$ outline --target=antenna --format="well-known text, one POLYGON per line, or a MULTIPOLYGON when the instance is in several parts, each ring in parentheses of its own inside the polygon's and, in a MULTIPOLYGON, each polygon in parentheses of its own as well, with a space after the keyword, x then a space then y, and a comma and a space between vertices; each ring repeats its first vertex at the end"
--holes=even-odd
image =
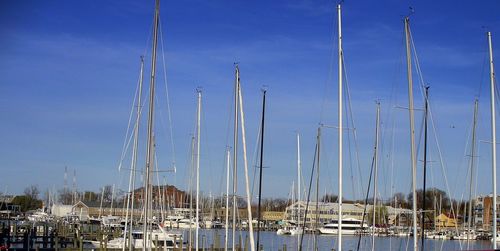
POLYGON ((413 7, 411 6, 409 6, 409 12, 407 16, 408 17, 409 17, 415 13, 415 11, 413 7))

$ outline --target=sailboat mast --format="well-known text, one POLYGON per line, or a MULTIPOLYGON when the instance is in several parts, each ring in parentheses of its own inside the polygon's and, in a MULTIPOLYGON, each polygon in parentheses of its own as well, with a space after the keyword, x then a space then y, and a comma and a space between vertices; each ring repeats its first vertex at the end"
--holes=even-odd
POLYGON ((469 200, 468 222, 467 241, 471 240, 470 239, 470 235, 472 224, 472 220, 473 198, 473 191, 474 171, 475 159, 476 152, 475 154, 476 148, 476 135, 477 121, 478 101, 476 97, 474 104, 474 113, 473 118, 472 137, 471 150, 470 171, 471 169, 470 174, 469 200))
POLYGON ((496 113, 495 108, 495 86, 494 79, 495 75, 494 72, 493 53, 491 37, 491 32, 487 32, 489 48, 490 77, 491 95, 491 120, 492 152, 492 168, 493 190, 493 240, 494 238, 493 244, 493 248, 496 249, 497 247, 496 239, 497 231, 497 195, 496 186, 497 188, 496 179, 496 121, 495 117, 496 113))
POLYGON ((343 163, 342 159, 343 155, 343 129, 342 114, 343 95, 342 91, 343 83, 343 64, 342 59, 343 55, 342 44, 341 6, 341 5, 339 3, 337 6, 338 22, 338 84, 338 246, 337 250, 340 251, 342 250, 342 195, 342 175, 343 163))
POLYGON ((300 135, 301 134, 297 133, 297 179, 298 183, 297 188, 297 199, 300 203, 301 195, 301 185, 300 187, 301 179, 301 166, 300 147, 300 135))
MULTIPOLYGON (((300 225, 301 219, 300 215, 301 215, 301 187, 301 167, 300 146, 300 135, 301 134, 297 133, 297 184, 298 182, 297 189, 297 217, 297 232, 298 230, 297 239, 297 243, 299 243, 301 238, 302 232, 300 225)), ((300 250, 300 246, 298 246, 298 250, 300 250)))
POLYGON ((155 84, 156 70, 156 54, 158 38, 159 16, 159 11, 160 1, 156 0, 155 5, 154 21, 153 38, 153 42, 151 62, 150 88, 149 103, 148 119, 147 130, 147 138, 145 180, 145 185, 144 183, 145 191, 145 206, 143 224, 143 236, 144 234, 143 250, 146 250, 147 245, 148 241, 148 233, 147 235, 148 227, 149 207, 151 198, 150 197, 150 189, 151 175, 152 165, 154 161, 153 158, 153 145, 154 111, 155 84))
POLYGON ((226 160, 226 195, 225 214, 225 242, 224 251, 228 251, 228 242, 229 214, 229 196, 230 168, 230 151, 229 147, 227 147, 226 160))
MULTIPOLYGON (((134 205, 135 177, 135 173, 137 164, 138 144, 139 128, 140 122, 140 118, 142 99, 143 76, 144 68, 144 56, 139 57, 141 61, 140 72, 139 85, 138 96, 137 100, 136 121, 134 129, 134 137, 132 159, 132 165, 130 173, 129 188, 128 196, 127 201, 127 210, 125 222, 125 237, 128 232, 129 244, 129 251, 132 251, 132 232, 131 230, 133 221, 134 205), (129 212, 129 204, 130 205, 130 224, 128 218, 129 212), (129 224, 131 229, 126 230, 129 224)), ((125 250, 125 245, 123 245, 123 251, 125 250)))
POLYGON ((373 206, 372 227, 373 228, 372 239, 372 250, 375 250, 375 237, 376 215, 376 207, 377 189, 378 171, 378 167, 379 145, 379 138, 380 132, 379 134, 380 127, 379 129, 380 123, 380 104, 381 103, 377 102, 376 119, 375 143, 374 164, 374 187, 373 206))
POLYGON ((261 211, 261 206, 262 186, 262 182, 263 162, 264 140, 264 134, 265 112, 266 96, 266 92, 267 92, 264 88, 263 93, 262 110, 261 127, 260 148, 260 158, 259 177, 259 181, 258 202, 258 206, 257 211, 258 209, 257 231, 257 249, 259 249, 260 245, 260 233, 261 211))
POLYGON ((414 236, 413 241, 413 247, 414 251, 418 251, 417 232, 417 205, 416 182, 416 162, 415 139, 414 111, 413 98, 413 85, 412 72, 410 36, 409 23, 409 16, 404 19, 405 28, 406 48, 407 67, 408 83, 409 118, 410 120, 410 129, 411 151, 411 158, 412 180, 412 191, 413 199, 412 197, 413 209, 413 232, 414 236))
POLYGON ((318 250, 318 241, 317 232, 319 225, 319 196, 319 191, 320 173, 319 175, 320 167, 320 151, 321 131, 321 126, 319 126, 317 132, 317 152, 316 159, 317 163, 316 178, 316 200, 315 219, 314 240, 314 246, 313 250, 318 250))
POLYGON ((195 232, 195 246, 196 250, 199 250, 199 187, 200 179, 199 181, 200 169, 200 138, 201 132, 200 128, 201 118, 201 102, 202 96, 201 91, 199 88, 197 91, 198 95, 198 99, 197 120, 197 148, 196 169, 196 210, 195 217, 196 217, 195 221, 196 225, 195 232))
MULTIPOLYGON (((193 241, 192 225, 193 217, 193 187, 192 182, 195 170, 195 140, 196 140, 195 136, 191 136, 191 167, 189 178, 189 238, 188 249, 190 250, 192 249, 193 241)), ((177 228, 179 224, 177 221, 177 228)))
POLYGON ((248 223, 249 221, 248 228, 250 247, 250 251, 255 251, 255 245, 253 233, 252 215, 251 206, 251 196, 249 183, 248 164, 247 158, 246 139, 246 132, 244 119, 243 102, 240 80, 238 77, 238 93, 239 107, 241 123, 242 147, 243 153, 244 175, 245 181, 246 199, 247 207, 248 223))
POLYGON ((425 236, 425 220, 426 198, 426 181, 427 159, 427 151, 428 129, 428 107, 429 89, 428 85, 425 89, 425 98, 424 121, 424 136, 423 169, 423 189, 422 202, 421 225, 421 246, 422 246, 421 250, 425 250, 425 244, 424 240, 425 236))
POLYGON ((236 238, 236 225, 237 203, 237 162, 238 130, 239 118, 238 120, 239 94, 239 68, 236 63, 235 70, 235 78, 234 109, 235 107, 234 114, 234 133, 233 138, 234 136, 233 147, 233 204, 232 227, 232 250, 235 250, 236 238))

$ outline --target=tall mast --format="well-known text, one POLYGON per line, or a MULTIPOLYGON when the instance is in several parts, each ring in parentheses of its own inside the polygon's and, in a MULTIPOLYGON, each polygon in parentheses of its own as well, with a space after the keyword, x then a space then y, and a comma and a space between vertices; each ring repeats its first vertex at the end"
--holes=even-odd
MULTIPOLYGON (((299 243, 301 238, 302 232, 300 225, 301 219, 300 215, 301 215, 301 187, 301 167, 300 146, 300 135, 301 134, 297 133, 297 184, 297 202, 298 200, 297 207, 297 229, 298 233, 297 236, 298 240, 297 243, 299 243)), ((298 244, 298 250, 300 250, 300 246, 298 244)))
POLYGON ((160 1, 156 0, 155 5, 154 21, 153 38, 153 42, 151 62, 150 88, 149 99, 148 123, 147 126, 147 142, 146 155, 145 186, 145 200, 144 207, 145 205, 143 224, 143 234, 144 238, 143 247, 144 251, 148 245, 148 227, 149 207, 151 198, 150 195, 151 176, 152 166, 154 162, 153 145, 154 112, 155 83, 156 67, 156 55, 158 35, 159 19, 159 9, 160 1))
POLYGON ((248 227, 249 238, 250 246, 250 251, 255 251, 255 246, 252 220, 251 201, 251 196, 249 183, 248 164, 247 158, 246 139, 246 133, 244 120, 243 101, 242 96, 241 85, 238 77, 238 87, 239 85, 238 91, 239 107, 241 123, 242 146, 243 154, 244 173, 245 177, 245 184, 247 208, 248 222, 249 222, 248 227))
POLYGON ((468 222, 467 240, 469 243, 470 239, 470 235, 472 224, 472 218, 473 200, 472 195, 473 197, 473 191, 474 169, 475 162, 476 140, 476 135, 477 121, 478 101, 476 97, 474 104, 473 126, 472 131, 471 155, 470 164, 470 175, 469 200, 468 222))
POLYGON ((496 239, 497 229, 497 209, 496 174, 496 135, 495 102, 495 86, 494 79, 495 75, 494 70, 493 53, 491 37, 491 32, 487 32, 489 48, 490 73, 491 98, 491 126, 492 148, 492 168, 493 190, 493 240, 494 238, 493 244, 493 248, 496 249, 497 247, 496 239))
POLYGON ((338 83, 338 146, 338 197, 338 246, 337 250, 340 251, 342 250, 342 195, 342 175, 343 163, 342 159, 343 155, 343 140, 342 135, 343 137, 342 106, 343 100, 342 91, 343 83, 342 85, 343 77, 343 64, 342 59, 343 55, 342 44, 341 7, 340 3, 337 5, 338 21, 338 83))
POLYGON ((195 246, 196 250, 199 250, 199 185, 200 179, 199 181, 200 169, 200 138, 201 132, 200 128, 201 116, 201 97, 202 99, 201 89, 197 90, 198 95, 198 99, 197 120, 197 148, 196 169, 196 217, 195 221, 196 225, 195 232, 195 246))
MULTIPOLYGON (((129 224, 131 229, 132 227, 134 206, 135 172, 137 164, 138 142, 139 129, 142 98, 143 73, 144 67, 144 58, 142 55, 140 58, 141 62, 140 67, 140 72, 138 96, 137 101, 136 120, 134 130, 134 137, 132 158, 129 182, 129 186, 127 200, 127 207, 124 233, 125 231, 125 237, 128 233, 129 242, 128 243, 129 247, 129 251, 132 251, 132 232, 128 227, 129 224), (130 224, 128 218, 130 210, 130 224)), ((122 251, 124 251, 126 245, 123 245, 122 251)))
POLYGON ((375 250, 375 235, 376 215, 376 206, 377 190, 378 170, 378 166, 379 144, 379 138, 380 132, 379 134, 380 127, 379 129, 380 119, 380 104, 381 103, 377 102, 376 119, 376 130, 375 143, 374 164, 374 187, 373 206, 372 227, 373 227, 372 240, 372 250, 375 250))
POLYGON ((236 225, 237 203, 237 165, 238 133, 238 126, 239 122, 238 115, 239 100, 238 96, 239 92, 239 68, 236 63, 235 70, 235 78, 234 109, 235 107, 234 114, 234 119, 233 152, 233 204, 232 227, 232 250, 235 250, 236 238, 235 229, 236 231, 236 225))
POLYGON ((224 251, 228 251, 228 241, 229 213, 229 196, 230 168, 230 151, 229 147, 227 147, 226 160, 226 195, 225 214, 225 242, 224 251))
POLYGON ((413 209, 413 231, 414 235, 413 242, 413 247, 414 251, 418 251, 417 230, 417 205, 416 182, 416 162, 415 139, 414 112, 413 97, 413 85, 412 72, 410 36, 409 23, 409 16, 404 19, 405 28, 406 48, 407 65, 408 85, 408 92, 410 128, 411 152, 412 183, 412 191, 413 199, 412 197, 413 209))
POLYGON ((317 231, 319 224, 319 194, 320 172, 319 174, 320 168, 320 152, 321 132, 321 126, 319 126, 317 132, 317 154, 316 159, 317 163, 316 182, 316 204, 315 217, 314 246, 313 250, 318 250, 318 242, 317 231))
POLYGON ((423 191, 422 202, 421 225, 421 250, 425 250, 425 240, 424 242, 425 235, 425 231, 424 233, 425 227, 425 220, 426 198, 426 180, 427 160, 427 156, 428 124, 428 108, 429 88, 428 85, 425 89, 425 98, 424 121, 424 141, 423 164, 423 191))
POLYGON ((98 218, 100 219, 102 215, 103 211, 103 202, 104 194, 105 186, 103 186, 101 194, 100 205, 99 214, 98 218))
POLYGON ((258 250, 260 246, 260 232, 261 210, 261 205, 262 187, 262 183, 263 161, 264 142, 265 116, 266 93, 267 92, 264 88, 263 93, 262 110, 261 127, 260 148, 260 158, 259 177, 259 181, 258 202, 258 209, 257 207, 258 212, 257 229, 257 240, 256 244, 258 250))
POLYGON ((193 241, 192 225, 193 217, 193 187, 192 182, 195 170, 195 147, 196 145, 195 140, 196 140, 195 136, 192 136, 191 141, 191 168, 189 182, 189 241, 188 246, 190 251, 192 249, 193 241))

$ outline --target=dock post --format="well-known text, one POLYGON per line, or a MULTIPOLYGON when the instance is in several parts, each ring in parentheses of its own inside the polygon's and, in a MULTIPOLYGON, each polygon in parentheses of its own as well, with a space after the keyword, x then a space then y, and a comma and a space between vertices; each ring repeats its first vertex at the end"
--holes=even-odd
POLYGON ((59 236, 56 235, 55 238, 55 250, 58 251, 59 251, 59 246, 60 248, 59 241, 59 236))
POLYGON ((103 243, 104 241, 104 251, 107 251, 107 236, 104 236, 103 243))
POLYGON ((249 239, 247 235, 245 239, 245 244, 244 249, 245 251, 249 251, 248 250, 249 239))
POLYGON ((79 242, 79 250, 82 251, 83 251, 83 237, 80 237, 79 242))
POLYGON ((42 245, 42 246, 44 249, 47 248, 48 236, 48 230, 47 225, 44 225, 43 230, 42 245))
POLYGON ((23 233, 23 249, 28 250, 29 250, 29 236, 28 232, 24 232, 26 233, 23 233))
POLYGON ((287 251, 287 247, 286 244, 283 244, 283 251, 287 251))
POLYGON ((202 235, 202 251, 205 251, 205 244, 206 236, 204 235, 202 235))
POLYGON ((215 236, 214 246, 217 251, 220 247, 220 236, 221 235, 217 234, 215 236))
POLYGON ((239 235, 238 250, 241 251, 242 249, 242 239, 241 235, 239 235))
POLYGON ((158 235, 155 235, 155 251, 158 251, 158 235))
POLYGON ((75 233, 73 239, 72 237, 73 241, 73 248, 76 248, 77 246, 78 233, 75 233))
POLYGON ((183 250, 183 239, 181 239, 180 244, 180 250, 183 250))

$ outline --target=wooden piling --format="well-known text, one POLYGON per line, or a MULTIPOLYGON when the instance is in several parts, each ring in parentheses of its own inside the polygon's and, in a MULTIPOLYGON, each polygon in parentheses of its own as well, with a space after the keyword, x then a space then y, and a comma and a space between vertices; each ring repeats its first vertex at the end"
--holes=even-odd
POLYGON ((245 240, 245 244, 244 249, 245 251, 249 251, 248 250, 249 239, 248 238, 250 237, 246 236, 245 240))
POLYGON ((202 235, 202 251, 205 251, 205 244, 206 236, 204 235, 202 235))
POLYGON ((214 245, 216 250, 219 250, 220 246, 220 236, 219 234, 215 234, 215 238, 214 245))
POLYGON ((238 245, 238 249, 237 250, 241 251, 242 247, 242 238, 240 234, 239 236, 238 245))

